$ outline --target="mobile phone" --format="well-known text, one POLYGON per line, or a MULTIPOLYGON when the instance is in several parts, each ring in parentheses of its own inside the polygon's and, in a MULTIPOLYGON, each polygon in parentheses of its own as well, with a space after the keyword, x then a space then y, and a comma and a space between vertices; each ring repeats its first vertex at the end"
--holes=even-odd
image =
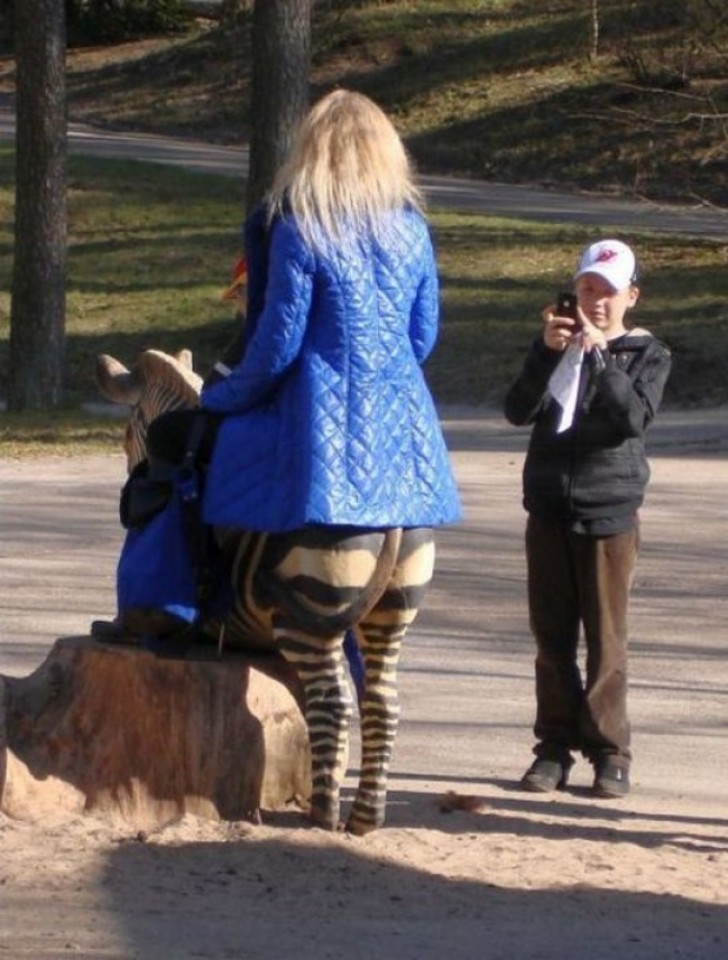
POLYGON ((567 292, 560 292, 557 296, 557 301, 555 315, 559 317, 567 317, 572 319, 578 323, 577 302, 576 294, 567 292))

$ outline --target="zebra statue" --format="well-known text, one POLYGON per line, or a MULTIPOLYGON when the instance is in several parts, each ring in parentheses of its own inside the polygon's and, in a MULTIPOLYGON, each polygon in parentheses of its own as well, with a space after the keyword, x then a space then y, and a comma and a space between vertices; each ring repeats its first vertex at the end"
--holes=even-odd
MULTIPOLYGON (((397 668, 403 637, 418 612, 434 568, 434 540, 431 528, 372 530, 311 527, 296 532, 274 535, 226 530, 223 547, 229 560, 234 606, 224 626, 226 642, 238 648, 277 650, 296 670, 302 683, 312 762, 311 820, 317 825, 334 830, 340 828, 340 790, 348 765, 349 727, 354 707, 342 654, 345 634, 353 632, 363 656, 365 678, 359 705, 362 757, 358 787, 344 829, 361 836, 384 824, 388 770, 398 722, 397 668)), ((130 370, 109 355, 97 359, 96 376, 101 393, 109 400, 131 406, 124 440, 129 471, 145 457, 146 426, 167 410, 196 407, 202 380, 193 371, 188 350, 174 356, 146 349, 130 370)))

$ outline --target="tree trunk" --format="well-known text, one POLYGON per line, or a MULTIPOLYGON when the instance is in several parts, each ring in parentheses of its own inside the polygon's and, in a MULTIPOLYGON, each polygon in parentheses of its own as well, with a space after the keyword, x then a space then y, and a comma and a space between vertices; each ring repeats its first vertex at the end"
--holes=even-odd
POLYGON ((62 396, 65 325, 65 291, 67 248, 66 161, 65 4, 54 0, 24 0, 15 6, 15 42, 17 63, 15 256, 12 285, 8 403, 9 410, 49 409, 59 405, 62 396))
POLYGON ((590 0, 590 17, 589 40, 589 57, 592 62, 596 61, 599 51, 599 5, 598 0, 590 0))
POLYGON ((88 638, 59 638, 45 662, 27 678, 0 677, 0 812, 17 819, 37 820, 49 815, 76 815, 87 810, 141 829, 157 828, 187 812, 214 819, 240 820, 255 816, 259 809, 281 810, 294 801, 305 802, 310 796, 310 756, 306 725, 299 705, 300 687, 295 671, 279 658, 227 653, 220 661, 204 648, 197 658, 168 659, 135 647, 104 644, 88 638))
POLYGON ((252 45, 253 55, 251 93, 253 107, 252 111, 249 178, 247 188, 248 210, 261 199, 272 184, 276 172, 287 156, 297 124, 308 107, 311 33, 311 0, 255 0, 252 22, 252 45))

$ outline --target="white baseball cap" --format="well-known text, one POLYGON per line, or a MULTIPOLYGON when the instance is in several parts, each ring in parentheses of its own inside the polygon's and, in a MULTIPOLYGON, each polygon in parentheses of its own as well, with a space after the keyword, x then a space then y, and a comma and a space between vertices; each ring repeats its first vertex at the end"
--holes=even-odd
POLYGON ((597 274, 606 280, 615 291, 622 291, 636 281, 636 261, 635 256, 629 246, 619 240, 607 239, 592 244, 586 248, 581 257, 575 275, 574 280, 587 273, 597 274))

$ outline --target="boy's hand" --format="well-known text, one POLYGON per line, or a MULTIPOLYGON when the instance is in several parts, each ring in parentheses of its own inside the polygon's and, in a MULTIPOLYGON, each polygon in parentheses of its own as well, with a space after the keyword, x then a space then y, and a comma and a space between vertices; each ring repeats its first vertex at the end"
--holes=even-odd
POLYGON ((552 305, 545 308, 542 313, 542 318, 544 326, 543 333, 543 339, 547 348, 558 352, 563 352, 569 344, 573 342, 580 331, 579 322, 569 317, 560 317, 554 312, 556 308, 552 305))
POLYGON ((550 349, 559 352, 563 352, 569 344, 581 341, 585 351, 589 353, 594 349, 606 349, 607 341, 603 332, 597 327, 591 323, 581 308, 577 306, 578 321, 568 317, 561 317, 554 313, 554 306, 549 306, 542 312, 542 318, 544 325, 543 339, 546 346, 550 349))
POLYGON ((593 349, 603 350, 607 348, 607 339, 603 331, 593 324, 589 320, 580 308, 577 308, 581 322, 581 334, 582 344, 586 353, 590 353, 593 349))

